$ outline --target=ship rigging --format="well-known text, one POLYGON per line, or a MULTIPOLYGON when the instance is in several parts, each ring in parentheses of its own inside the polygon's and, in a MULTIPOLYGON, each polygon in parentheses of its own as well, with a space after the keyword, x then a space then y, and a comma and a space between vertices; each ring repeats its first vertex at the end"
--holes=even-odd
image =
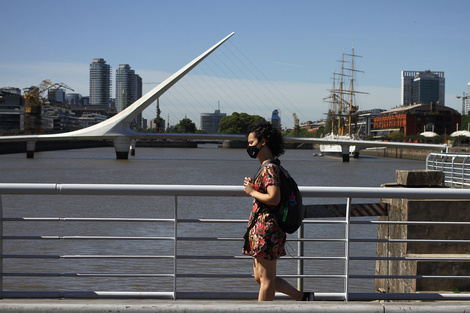
MULTIPOLYGON (((368 93, 355 90, 355 73, 360 72, 364 72, 355 68, 355 59, 362 57, 355 54, 353 45, 351 54, 343 53, 341 61, 341 73, 333 73, 333 86, 330 90, 330 95, 322 100, 330 104, 327 121, 330 123, 330 133, 325 137, 331 139, 342 139, 350 140, 355 139, 355 135, 353 127, 354 122, 353 119, 358 111, 358 107, 355 103, 355 94, 366 94, 368 93), (349 81, 349 86, 344 85, 349 81)), ((342 155, 342 147, 339 145, 330 144, 328 145, 320 145, 320 150, 323 155, 342 155)), ((350 146, 349 153, 355 157, 358 157, 360 151, 354 146, 350 146)))

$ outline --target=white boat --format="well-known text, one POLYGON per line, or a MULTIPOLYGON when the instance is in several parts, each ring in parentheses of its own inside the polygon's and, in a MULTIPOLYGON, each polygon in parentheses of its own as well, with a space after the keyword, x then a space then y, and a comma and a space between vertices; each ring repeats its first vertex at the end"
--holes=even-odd
MULTIPOLYGON (((320 151, 322 155, 331 156, 342 157, 343 152, 342 149, 341 145, 337 144, 321 144, 319 147, 320 151)), ((346 135, 340 135, 330 134, 326 136, 323 138, 328 139, 346 140, 350 140, 354 139, 350 136, 346 135)), ((355 157, 356 159, 359 155, 359 149, 354 145, 350 145, 349 148, 349 155, 355 157)))

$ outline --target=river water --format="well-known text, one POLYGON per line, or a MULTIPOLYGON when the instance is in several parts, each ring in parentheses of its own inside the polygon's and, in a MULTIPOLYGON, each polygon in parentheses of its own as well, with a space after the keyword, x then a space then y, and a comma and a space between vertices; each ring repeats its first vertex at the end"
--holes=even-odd
MULTIPOLYGON (((249 158, 244 149, 221 149, 211 145, 204 145, 196 149, 172 148, 137 148, 136 155, 127 160, 115 160, 114 148, 100 148, 42 152, 37 152, 34 159, 27 159, 24 154, 0 155, 0 182, 147 184, 242 185, 244 176, 252 176, 259 166, 258 161, 249 158)), ((6 258, 4 262, 4 272, 17 273, 25 272, 34 273, 142 273, 141 277, 66 277, 4 277, 4 290, 63 290, 172 291, 172 278, 145 277, 146 274, 172 274, 173 264, 172 259, 114 259, 92 258, 40 259, 6 258)), ((174 197, 66 196, 22 196, 2 195, 4 217, 70 217, 173 218, 174 197)), ((283 166, 290 172, 300 186, 356 186, 375 187, 395 181, 395 171, 424 169, 424 162, 419 161, 362 156, 345 164, 338 158, 312 156, 313 150, 288 150, 281 158, 283 166)), ((46 241, 26 240, 5 240, 3 254, 64 255, 173 255, 172 241, 142 240, 51 240, 46 241)), ((123 222, 4 222, 4 235, 57 236, 173 236, 173 226, 167 223, 123 222)), ((192 198, 178 197, 178 218, 221 218, 248 219, 252 198, 192 198)), ((242 259, 228 260, 203 260, 178 260, 178 272, 183 273, 219 273, 252 274, 251 261, 242 259)), ((178 291, 256 291, 258 286, 253 279, 238 279, 178 278, 178 291)), ((223 254, 241 256, 241 241, 216 243, 189 241, 178 243, 178 255, 206 255, 223 254)), ((206 225, 184 224, 178 227, 178 236, 243 237, 245 225, 235 224, 206 225)), ((305 261, 305 274, 341 274, 344 270, 343 261, 305 261)), ((344 256, 343 243, 306 243, 306 256, 344 256)), ((344 226, 332 225, 308 225, 305 236, 313 238, 344 238, 344 226)), ((342 279, 316 279, 305 279, 305 288, 322 292, 339 292, 343 290, 342 279)), ((350 274, 374 274, 375 261, 357 261, 350 264, 350 274)), ((376 238, 376 227, 361 225, 351 229, 351 237, 376 238)), ((351 280, 351 292, 374 292, 374 280, 351 280)), ((352 244, 352 255, 375 256, 375 244, 352 244)), ((296 263, 291 260, 279 260, 278 274, 296 274, 296 263)), ((338 199, 305 199, 304 203, 345 203, 338 199)), ((287 248, 289 255, 296 255, 297 244, 291 241, 287 248)))

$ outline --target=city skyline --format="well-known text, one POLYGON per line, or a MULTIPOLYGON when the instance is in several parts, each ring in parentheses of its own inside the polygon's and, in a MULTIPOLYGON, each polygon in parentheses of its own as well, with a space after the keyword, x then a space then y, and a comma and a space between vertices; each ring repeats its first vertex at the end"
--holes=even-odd
MULTIPOLYGON (((466 15, 470 7, 469 1, 396 1, 392 2, 362 1, 261 1, 253 3, 248 1, 200 1, 197 6, 191 1, 166 2, 162 1, 83 1, 79 2, 50 0, 39 8, 30 0, 13 1, 0 1, 2 8, 12 13, 2 18, 7 27, 0 31, 8 41, 0 50, 0 87, 11 86, 21 88, 37 84, 44 79, 65 83, 84 96, 89 94, 89 62, 96 57, 103 57, 115 70, 119 64, 128 63, 144 79, 143 94, 155 86, 147 83, 161 82, 182 65, 201 53, 209 46, 232 31, 236 34, 227 44, 227 60, 246 57, 257 74, 261 73, 259 80, 274 84, 295 106, 301 122, 323 118, 328 106, 323 100, 331 87, 332 73, 338 70, 338 59, 354 45, 356 53, 362 56, 358 61, 357 68, 365 72, 358 76, 358 89, 370 93, 358 98, 357 105, 364 110, 377 108, 388 109, 401 105, 401 71, 411 69, 421 71, 429 70, 446 72, 446 105, 461 112, 462 100, 455 97, 467 91, 470 74, 467 53, 470 43, 465 40, 470 24, 466 15), (46 36, 34 35, 31 29, 53 30, 46 36), (87 18, 93 12, 102 12, 100 20, 87 18), (72 23, 66 12, 72 12, 78 19, 72 23)), ((293 124, 291 113, 280 107, 284 123, 293 124)), ((166 117, 169 104, 161 101, 162 114, 166 117)), ((226 101, 221 101, 221 111, 231 113, 226 101)), ((211 112, 217 107, 215 98, 210 107, 202 112, 211 112)), ((173 121, 186 112, 171 112, 173 121)), ((276 107, 265 108, 267 118, 276 107)), ((233 82, 237 78, 225 77, 233 82)), ((148 108, 154 116, 155 109, 148 108)))

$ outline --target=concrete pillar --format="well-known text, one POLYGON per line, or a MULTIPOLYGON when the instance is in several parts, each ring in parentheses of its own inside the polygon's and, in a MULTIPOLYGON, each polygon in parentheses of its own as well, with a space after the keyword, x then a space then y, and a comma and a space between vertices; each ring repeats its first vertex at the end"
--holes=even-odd
POLYGON ((136 139, 132 139, 131 141, 130 150, 130 154, 131 156, 135 156, 136 142, 137 140, 136 139))
POLYGON ((359 158, 360 147, 359 146, 355 146, 355 148, 353 154, 353 158, 359 158))
POLYGON ((27 158, 34 158, 35 148, 36 141, 27 141, 26 144, 26 148, 27 158))
MULTIPOLYGON (((464 261, 446 260, 446 257, 466 257, 468 249, 468 244, 449 242, 435 242, 431 240, 465 240, 470 238, 470 228, 465 225, 435 225, 420 224, 414 225, 398 224, 378 225, 378 239, 408 239, 429 240, 429 242, 384 242, 377 243, 377 257, 396 257, 403 258, 408 256, 424 258, 431 255, 438 260, 377 260, 376 265, 376 275, 404 275, 466 276, 470 276, 470 262, 464 261)), ((381 199, 382 203, 387 203, 387 217, 379 217, 379 221, 409 221, 466 222, 470 221, 470 200, 432 199, 381 199)), ((439 279, 376 279, 375 284, 376 290, 393 293, 406 293, 461 290, 469 290, 470 284, 467 279, 441 278, 439 279)), ((414 188, 427 187, 442 188, 443 182, 443 172, 433 170, 397 170, 396 175, 396 182, 384 185, 382 187, 395 188, 414 188)))
POLYGON ((116 159, 122 159, 127 160, 128 158, 129 152, 129 148, 131 144, 131 138, 124 136, 119 136, 121 137, 117 137, 113 140, 114 146, 116 153, 116 159))
POLYGON ((350 146, 348 145, 341 145, 342 151, 342 158, 343 162, 349 162, 349 154, 350 146))

